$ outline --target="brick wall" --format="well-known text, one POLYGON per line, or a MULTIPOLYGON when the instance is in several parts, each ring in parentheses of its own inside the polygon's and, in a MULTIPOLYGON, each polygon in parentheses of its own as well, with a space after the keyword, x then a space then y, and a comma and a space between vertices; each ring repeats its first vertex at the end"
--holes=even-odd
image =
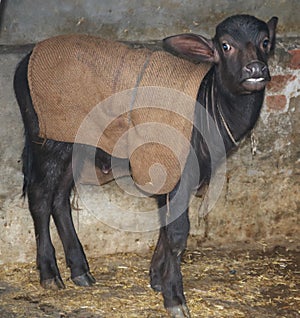
POLYGON ((290 44, 286 44, 285 48, 283 43, 279 41, 279 48, 277 49, 275 59, 271 63, 273 69, 272 72, 273 73, 272 80, 268 86, 266 100, 266 104, 267 112, 284 112, 288 111, 290 104, 290 99, 299 95, 299 91, 300 87, 299 83, 300 73, 300 48, 289 48, 290 44))

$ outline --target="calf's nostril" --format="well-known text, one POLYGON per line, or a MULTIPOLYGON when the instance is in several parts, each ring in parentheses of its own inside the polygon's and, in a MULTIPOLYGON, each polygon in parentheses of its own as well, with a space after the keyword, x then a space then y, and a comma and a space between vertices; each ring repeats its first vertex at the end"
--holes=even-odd
POLYGON ((253 77, 258 76, 262 76, 265 71, 266 71, 267 67, 264 63, 260 62, 254 62, 250 63, 245 66, 245 70, 249 75, 249 76, 253 77))

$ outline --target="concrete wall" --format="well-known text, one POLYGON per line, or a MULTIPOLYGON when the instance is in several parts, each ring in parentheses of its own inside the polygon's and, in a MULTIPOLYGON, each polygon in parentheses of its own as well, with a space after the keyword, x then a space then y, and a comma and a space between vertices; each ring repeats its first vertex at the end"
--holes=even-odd
POLYGON ((266 20, 275 15, 280 17, 279 35, 288 36, 297 36, 299 32, 299 24, 298 13, 300 9, 300 2, 296 0, 268 0, 264 1, 254 0, 245 1, 241 0, 210 1, 200 0, 168 0, 160 1, 150 0, 146 1, 132 0, 114 0, 106 1, 90 0, 86 1, 80 0, 67 0, 63 1, 55 0, 50 1, 38 0, 16 0, 12 1, 2 0, 4 5, 2 26, 0 36, 0 44, 20 44, 33 43, 37 41, 57 34, 75 32, 86 32, 116 39, 136 41, 146 41, 161 38, 171 34, 186 32, 199 32, 212 35, 216 24, 229 15, 240 13, 252 14, 266 20))
MULTIPOLYGON (((254 14, 263 19, 276 15, 280 18, 279 31, 280 39, 270 67, 274 81, 270 84, 260 121, 254 131, 258 142, 256 156, 251 155, 250 138, 246 139, 238 151, 227 161, 227 177, 220 197, 211 213, 204 217, 199 214, 200 198, 193 199, 191 212, 192 228, 191 244, 229 245, 238 242, 258 243, 258 247, 267 244, 299 244, 299 210, 300 206, 299 179, 300 168, 299 149, 300 104, 299 88, 300 57, 299 28, 300 1, 184 1, 158 1, 151 0, 144 2, 132 0, 121 1, 60 1, 22 0, 2 2, 0 40, 0 135, 0 262, 34 260, 35 244, 32 222, 26 203, 21 198, 22 179, 20 158, 23 145, 23 129, 20 114, 12 91, 12 80, 15 67, 20 59, 30 49, 24 45, 60 33, 87 32, 121 40, 146 41, 158 39, 170 34, 191 31, 213 36, 215 24, 228 15, 243 12, 254 14)), ((138 221, 132 213, 140 211, 155 211, 155 200, 148 198, 140 198, 126 194, 114 182, 103 187, 85 186, 81 188, 80 211, 73 211, 76 228, 89 256, 124 251, 142 251, 154 245, 158 231, 128 232, 121 229, 123 224, 120 220, 126 220, 128 228, 134 229, 138 221), (118 207, 122 208, 124 214, 115 216, 118 207)), ((53 231, 54 242, 61 252, 57 232, 53 231)))

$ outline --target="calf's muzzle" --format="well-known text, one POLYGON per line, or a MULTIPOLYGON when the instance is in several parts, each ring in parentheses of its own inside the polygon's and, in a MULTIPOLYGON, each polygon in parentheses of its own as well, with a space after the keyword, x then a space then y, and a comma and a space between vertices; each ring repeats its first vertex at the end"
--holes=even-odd
POLYGON ((261 62, 262 61, 254 60, 256 61, 252 61, 245 66, 244 66, 243 70, 242 83, 243 87, 248 91, 258 91, 264 89, 265 85, 271 80, 271 78, 268 67, 265 63, 261 62))

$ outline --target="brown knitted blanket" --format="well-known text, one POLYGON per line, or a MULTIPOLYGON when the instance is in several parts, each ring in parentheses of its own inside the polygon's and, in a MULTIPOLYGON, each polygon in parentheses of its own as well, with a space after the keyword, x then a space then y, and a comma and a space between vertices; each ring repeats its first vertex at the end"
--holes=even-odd
POLYGON ((170 192, 175 186, 179 179, 189 151, 189 142, 191 135, 195 102, 201 81, 211 65, 205 64, 197 65, 163 51, 152 51, 148 49, 133 49, 123 44, 85 35, 67 35, 51 38, 35 45, 29 62, 28 75, 30 91, 34 107, 38 117, 40 133, 40 137, 60 141, 82 143, 98 147, 117 157, 130 159, 133 179, 140 188, 148 192, 157 194, 170 192))

